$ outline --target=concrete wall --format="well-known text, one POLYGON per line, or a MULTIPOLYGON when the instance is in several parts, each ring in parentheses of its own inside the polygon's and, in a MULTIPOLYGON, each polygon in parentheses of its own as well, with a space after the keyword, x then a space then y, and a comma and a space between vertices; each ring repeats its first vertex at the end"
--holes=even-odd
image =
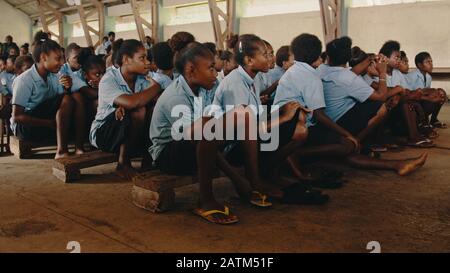
POLYGON ((13 36, 14 40, 19 47, 26 42, 30 43, 31 39, 31 26, 32 22, 26 14, 14 8, 4 1, 0 1, 0 9, 1 13, 0 20, 0 41, 4 43, 5 36, 9 35, 13 36))
POLYGON ((384 6, 377 6, 366 8, 353 8, 349 10, 349 36, 352 37, 354 44, 358 45, 366 51, 374 52, 378 52, 383 42, 390 39, 398 40, 401 44, 402 48, 407 54, 410 60, 410 65, 414 66, 414 58, 417 53, 425 50, 430 52, 433 58, 435 67, 450 67, 450 1, 438 1, 436 2, 429 2, 384 6))

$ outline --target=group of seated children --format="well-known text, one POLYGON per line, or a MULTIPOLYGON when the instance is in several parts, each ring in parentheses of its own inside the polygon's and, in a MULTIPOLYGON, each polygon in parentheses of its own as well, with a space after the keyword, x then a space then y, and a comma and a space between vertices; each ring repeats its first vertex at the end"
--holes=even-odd
POLYGON ((323 170, 320 176, 311 175, 304 167, 306 159, 337 158, 353 167, 364 169, 391 170, 402 176, 409 174, 422 166, 427 158, 427 152, 412 158, 392 160, 370 157, 368 151, 394 149, 392 135, 402 134, 408 138, 407 144, 416 147, 432 147, 437 128, 446 128, 438 119, 439 111, 448 98, 443 90, 431 88, 432 58, 424 51, 415 57, 416 70, 409 72, 406 54, 401 55, 399 42, 387 41, 376 56, 353 46, 350 38, 342 37, 329 42, 324 53, 321 41, 312 34, 301 34, 293 39, 290 46, 283 46, 275 52, 270 43, 253 34, 233 35, 227 42, 228 50, 217 50, 213 43, 197 43, 192 33, 177 32, 166 42, 160 42, 147 49, 140 41, 118 39, 112 44, 109 65, 91 49, 71 44, 64 50, 44 32, 38 32, 33 43, 33 58, 0 60, 2 91, 12 104, 11 128, 15 136, 24 140, 42 140, 56 136, 57 148, 56 158, 70 156, 68 148, 69 136, 74 136, 76 154, 84 153, 84 141, 88 137, 91 145, 103 151, 118 154, 117 174, 128 179, 138 174, 131 164, 132 157, 143 157, 143 169, 152 164, 164 172, 176 175, 197 175, 200 186, 199 202, 193 213, 213 223, 228 224, 239 222, 238 217, 214 198, 212 181, 218 169, 228 176, 242 200, 257 207, 270 207, 275 199, 288 204, 325 204, 330 197, 316 188, 342 188, 342 172, 323 170), (296 179, 283 180, 282 173, 288 169, 296 179), (274 141, 276 145, 270 149, 262 149, 274 141), (239 172, 238 166, 244 166, 244 175, 239 172))

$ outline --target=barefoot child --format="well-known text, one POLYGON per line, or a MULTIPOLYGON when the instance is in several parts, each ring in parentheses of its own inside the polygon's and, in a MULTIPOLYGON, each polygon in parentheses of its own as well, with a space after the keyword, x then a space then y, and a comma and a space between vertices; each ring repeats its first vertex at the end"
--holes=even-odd
POLYGON ((433 62, 431 56, 428 52, 421 52, 415 56, 415 62, 417 69, 407 74, 407 80, 411 90, 416 90, 422 93, 420 100, 420 102, 425 114, 427 123, 436 128, 446 128, 446 124, 439 121, 438 119, 438 115, 443 104, 448 100, 446 92, 440 88, 437 89, 431 88, 431 84, 432 78, 430 74, 433 70, 433 62), (431 114, 431 121, 427 120, 431 114))
POLYGON ((129 179, 137 173, 131 166, 131 157, 140 153, 146 149, 146 141, 148 138, 144 136, 149 129, 144 127, 146 126, 147 105, 154 97, 158 95, 158 91, 156 87, 150 87, 150 83, 146 78, 150 68, 150 63, 147 59, 146 55, 146 51, 142 43, 136 40, 127 40, 123 41, 116 41, 115 44, 118 49, 115 61, 120 68, 112 68, 108 70, 101 80, 99 86, 98 95, 99 99, 97 113, 94 121, 91 126, 90 139, 91 144, 103 151, 115 153, 119 154, 117 169, 117 174, 125 179, 129 179))
POLYGON ((11 125, 14 135, 20 139, 33 141, 53 138, 56 130, 57 144, 57 152, 55 158, 65 157, 69 155, 68 146, 68 142, 70 125, 74 117, 74 101, 69 91, 72 84, 70 77, 66 76, 58 78, 57 74, 61 67, 62 62, 62 54, 61 47, 54 41, 49 39, 47 34, 41 31, 35 35, 33 57, 36 62, 32 67, 23 73, 14 80, 13 87, 12 112, 11 125))

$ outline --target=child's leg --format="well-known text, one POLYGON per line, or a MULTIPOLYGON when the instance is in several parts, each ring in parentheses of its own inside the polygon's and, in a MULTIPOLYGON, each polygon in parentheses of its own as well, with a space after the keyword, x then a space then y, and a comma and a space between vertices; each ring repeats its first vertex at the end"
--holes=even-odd
POLYGON ((380 108, 375 116, 369 120, 367 127, 363 130, 357 135, 357 139, 361 142, 365 140, 369 134, 370 134, 384 122, 387 117, 388 112, 385 104, 383 104, 380 108))
POLYGON ((82 94, 80 93, 74 93, 73 92, 72 97, 74 101, 74 117, 75 121, 74 123, 76 127, 75 138, 75 148, 76 148, 75 152, 76 154, 80 154, 84 153, 84 147, 83 147, 86 134, 86 112, 85 101, 82 94))
POLYGON ((406 102, 402 102, 399 106, 401 108, 404 120, 408 129, 408 134, 409 140, 411 143, 415 143, 419 141, 423 140, 423 138, 420 134, 418 130, 417 124, 417 120, 416 116, 417 116, 415 109, 410 103, 406 102))
POLYGON ((120 146, 119 156, 117 168, 118 174, 123 177, 127 179, 131 178, 136 172, 131 165, 131 156, 133 151, 136 147, 137 143, 141 143, 144 130, 146 111, 146 107, 142 107, 128 112, 127 113, 130 119, 130 124, 128 128, 128 133, 124 142, 120 146))
POLYGON ((435 107, 431 113, 431 119, 430 123, 433 124, 439 122, 438 117, 440 111, 442 107, 448 100, 447 94, 446 93, 444 89, 439 88, 438 91, 439 94, 438 94, 442 99, 441 103, 436 104, 435 107))
POLYGON ((412 158, 401 160, 390 160, 378 159, 363 155, 359 154, 353 154, 347 157, 346 160, 351 166, 361 169, 367 169, 376 170, 374 169, 383 170, 393 170, 397 172, 400 176, 406 175, 411 173, 422 166, 425 162, 427 158, 427 153, 425 153, 416 158, 412 158))
POLYGON ((69 95, 63 95, 61 103, 59 108, 56 114, 56 121, 57 143, 57 151, 55 159, 68 156, 69 155, 68 150, 68 138, 74 105, 73 98, 69 95))

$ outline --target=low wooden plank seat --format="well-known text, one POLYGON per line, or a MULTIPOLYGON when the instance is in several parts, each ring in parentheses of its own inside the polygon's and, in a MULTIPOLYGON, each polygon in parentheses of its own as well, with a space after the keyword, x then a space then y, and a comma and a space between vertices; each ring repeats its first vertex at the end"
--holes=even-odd
MULTIPOLYGON (((157 170, 154 170, 145 172, 133 178, 132 199, 133 204, 139 207, 152 212, 163 212, 169 210, 173 205, 175 201, 175 193, 174 189, 185 186, 197 183, 197 178, 194 176, 183 176, 169 175, 157 170)), ((216 177, 220 176, 218 172, 216 177)))
POLYGON ((53 175, 59 179, 66 183, 75 181, 81 179, 81 174, 80 170, 86 168, 116 162, 117 160, 117 154, 108 153, 97 150, 98 151, 87 152, 83 154, 67 157, 65 158, 55 159, 53 165, 53 175))

